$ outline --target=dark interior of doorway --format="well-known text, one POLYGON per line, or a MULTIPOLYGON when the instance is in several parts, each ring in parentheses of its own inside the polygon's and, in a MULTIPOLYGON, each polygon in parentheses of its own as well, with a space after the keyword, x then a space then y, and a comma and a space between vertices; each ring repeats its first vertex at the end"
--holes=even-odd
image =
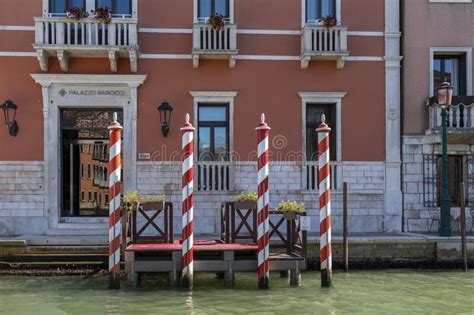
POLYGON ((62 182, 61 203, 62 207, 61 216, 66 217, 76 217, 107 216, 109 199, 108 192, 108 129, 114 112, 117 112, 119 122, 123 125, 123 114, 121 109, 95 109, 61 109, 61 176, 62 182))

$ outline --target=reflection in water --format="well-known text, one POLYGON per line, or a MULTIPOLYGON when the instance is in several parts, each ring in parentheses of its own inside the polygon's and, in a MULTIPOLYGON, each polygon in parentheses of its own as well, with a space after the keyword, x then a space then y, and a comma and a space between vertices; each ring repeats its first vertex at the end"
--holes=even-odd
POLYGON ((271 289, 267 291, 256 290, 256 275, 252 273, 246 274, 237 274, 236 289, 225 289, 222 279, 217 279, 214 274, 195 274, 194 292, 169 288, 166 276, 145 276, 142 288, 124 288, 118 291, 107 289, 107 277, 96 278, 70 277, 50 278, 2 277, 0 289, 0 313, 43 314, 101 314, 105 313, 124 314, 226 314, 230 313, 289 314, 354 314, 471 314, 474 307, 474 272, 462 273, 457 271, 445 272, 418 272, 402 270, 404 271, 376 271, 352 272, 348 275, 336 272, 334 276, 334 288, 321 290, 319 273, 315 272, 304 273, 302 286, 298 288, 289 287, 285 279, 279 278, 278 274, 271 274, 271 289))
POLYGON ((189 310, 189 314, 195 314, 194 310, 193 297, 193 293, 194 292, 190 291, 188 292, 188 296, 185 302, 189 310))

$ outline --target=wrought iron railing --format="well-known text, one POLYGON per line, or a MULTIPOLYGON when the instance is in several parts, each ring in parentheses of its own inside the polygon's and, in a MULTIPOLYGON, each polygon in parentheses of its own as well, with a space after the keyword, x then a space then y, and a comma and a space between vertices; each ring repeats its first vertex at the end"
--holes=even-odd
MULTIPOLYGON (((440 186, 438 182, 441 178, 438 173, 441 169, 439 166, 441 156, 437 154, 423 154, 423 203, 424 207, 433 208, 438 208, 440 205, 440 186)), ((471 205, 474 201, 473 199, 474 195, 470 192, 474 191, 474 156, 470 154, 462 156, 462 167, 461 176, 463 177, 456 180, 458 182, 464 181, 466 184, 465 198, 466 206, 471 205)))

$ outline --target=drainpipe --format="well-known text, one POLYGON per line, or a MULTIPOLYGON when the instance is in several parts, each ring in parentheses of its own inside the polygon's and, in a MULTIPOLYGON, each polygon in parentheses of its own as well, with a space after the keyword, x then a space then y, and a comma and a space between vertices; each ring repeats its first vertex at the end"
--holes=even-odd
MULTIPOLYGON (((404 167, 403 158, 403 145, 404 123, 404 109, 405 105, 404 98, 404 89, 405 85, 404 74, 404 57, 401 61, 400 78, 400 99, 401 103, 400 108, 400 144, 400 155, 402 164, 400 170, 401 174, 400 175, 402 194, 402 232, 405 232, 405 221, 404 223, 405 213, 404 192, 403 185, 404 181, 403 174, 403 165, 404 167)), ((401 34, 400 41, 400 56, 404 56, 404 40, 403 42, 405 31, 405 18, 404 14, 405 10, 405 0, 400 0, 400 30, 401 34)))

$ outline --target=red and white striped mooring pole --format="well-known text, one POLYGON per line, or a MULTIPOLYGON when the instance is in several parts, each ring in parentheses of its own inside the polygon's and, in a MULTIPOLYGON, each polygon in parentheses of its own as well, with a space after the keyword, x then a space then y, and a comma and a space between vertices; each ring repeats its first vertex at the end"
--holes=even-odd
POLYGON ((183 288, 192 288, 193 284, 193 254, 194 256, 193 241, 193 145, 194 131, 195 129, 190 122, 189 114, 186 113, 184 126, 180 129, 182 132, 182 258, 181 262, 182 268, 181 283, 183 288))
POLYGON ((265 123, 265 116, 262 112, 260 124, 256 129, 258 142, 258 192, 257 213, 258 233, 257 237, 258 249, 258 285, 259 289, 269 289, 269 178, 269 156, 268 152, 269 148, 269 133, 271 128, 265 123))
POLYGON ((319 174, 319 194, 320 216, 320 254, 321 276, 321 287, 330 287, 332 283, 332 259, 331 236, 331 212, 330 179, 330 166, 329 135, 331 129, 325 122, 325 116, 324 113, 321 117, 321 125, 316 130, 318 134, 319 174))
POLYGON ((120 260, 121 220, 120 222, 121 214, 121 145, 121 135, 122 127, 117 120, 117 113, 114 113, 112 124, 108 127, 109 131, 109 163, 108 167, 109 173, 109 236, 109 288, 116 289, 120 288, 120 260))

